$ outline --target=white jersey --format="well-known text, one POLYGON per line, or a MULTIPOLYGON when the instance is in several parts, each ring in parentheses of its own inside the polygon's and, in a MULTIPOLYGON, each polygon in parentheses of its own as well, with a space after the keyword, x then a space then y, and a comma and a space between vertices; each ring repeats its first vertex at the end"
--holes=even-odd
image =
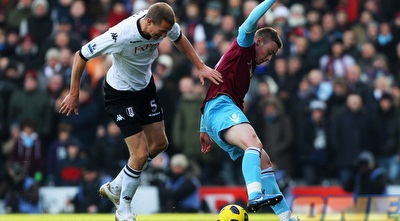
MULTIPOLYGON (((146 38, 140 28, 139 22, 141 18, 145 16, 148 10, 144 10, 129 17, 109 29, 109 30, 93 39, 81 48, 81 56, 88 59, 101 55, 108 54, 112 54, 112 65, 108 71, 106 77, 107 83, 116 90, 128 91, 139 91, 147 86, 152 76, 151 65, 158 55, 158 47, 163 38, 162 36, 157 40, 146 38)), ((176 22, 166 36, 172 41, 178 40, 181 36, 180 27, 176 22)))

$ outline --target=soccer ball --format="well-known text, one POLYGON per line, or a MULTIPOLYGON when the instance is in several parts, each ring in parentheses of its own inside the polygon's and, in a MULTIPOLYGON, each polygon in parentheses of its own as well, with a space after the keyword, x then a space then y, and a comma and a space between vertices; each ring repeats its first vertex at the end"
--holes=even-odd
POLYGON ((218 215, 218 221, 249 221, 248 215, 245 209, 238 205, 234 204, 230 204, 222 208, 218 215))

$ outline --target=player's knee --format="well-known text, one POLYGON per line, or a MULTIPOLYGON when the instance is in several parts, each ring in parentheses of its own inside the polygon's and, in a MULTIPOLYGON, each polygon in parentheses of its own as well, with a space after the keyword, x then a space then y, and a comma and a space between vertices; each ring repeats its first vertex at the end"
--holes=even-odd
POLYGON ((161 152, 166 150, 169 144, 169 143, 168 139, 160 139, 159 141, 158 139, 158 143, 157 141, 155 145, 155 150, 157 150, 157 152, 161 152))

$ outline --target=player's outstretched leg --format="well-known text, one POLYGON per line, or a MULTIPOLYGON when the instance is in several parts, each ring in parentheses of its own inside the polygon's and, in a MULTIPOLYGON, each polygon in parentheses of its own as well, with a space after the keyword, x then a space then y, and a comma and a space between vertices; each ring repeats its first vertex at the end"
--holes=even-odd
POLYGON ((280 221, 295 221, 300 220, 297 218, 292 216, 290 209, 285 198, 282 194, 276 180, 272 167, 271 167, 261 171, 261 178, 262 188, 266 194, 279 194, 283 197, 280 203, 274 205, 270 205, 273 210, 278 217, 279 217, 280 221))
POLYGON ((257 212, 261 207, 269 205, 270 206, 276 205, 277 204, 282 201, 283 197, 281 194, 270 194, 268 195, 261 193, 254 198, 248 201, 247 208, 249 212, 257 212))
POLYGON ((248 147, 245 152, 243 157, 242 166, 242 172, 246 183, 246 187, 248 195, 249 200, 248 201, 247 207, 250 212, 254 212, 258 211, 262 207, 268 205, 274 205, 280 202, 283 198, 281 194, 266 194, 262 193, 261 188, 261 178, 260 155, 261 153, 259 148, 255 147, 248 147))

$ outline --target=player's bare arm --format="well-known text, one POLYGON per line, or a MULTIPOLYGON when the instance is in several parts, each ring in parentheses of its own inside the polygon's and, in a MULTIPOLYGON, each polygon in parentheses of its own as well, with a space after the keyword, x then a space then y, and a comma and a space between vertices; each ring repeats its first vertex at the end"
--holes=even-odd
POLYGON ((212 141, 208 134, 204 132, 200 132, 201 151, 205 154, 211 151, 212 147, 212 141))
POLYGON ((72 68, 71 81, 70 89, 69 93, 64 99, 60 105, 60 108, 59 113, 64 114, 69 117, 73 111, 77 116, 79 113, 78 109, 79 103, 79 96, 80 80, 84 69, 86 64, 86 61, 81 58, 78 50, 75 54, 72 68))
POLYGON ((181 39, 179 41, 175 42, 174 43, 177 48, 184 54, 189 58, 189 59, 195 66, 199 72, 199 78, 202 85, 204 85, 204 78, 208 79, 215 84, 218 85, 223 82, 221 73, 211 68, 204 64, 204 63, 200 58, 189 41, 185 35, 182 35, 181 39))

